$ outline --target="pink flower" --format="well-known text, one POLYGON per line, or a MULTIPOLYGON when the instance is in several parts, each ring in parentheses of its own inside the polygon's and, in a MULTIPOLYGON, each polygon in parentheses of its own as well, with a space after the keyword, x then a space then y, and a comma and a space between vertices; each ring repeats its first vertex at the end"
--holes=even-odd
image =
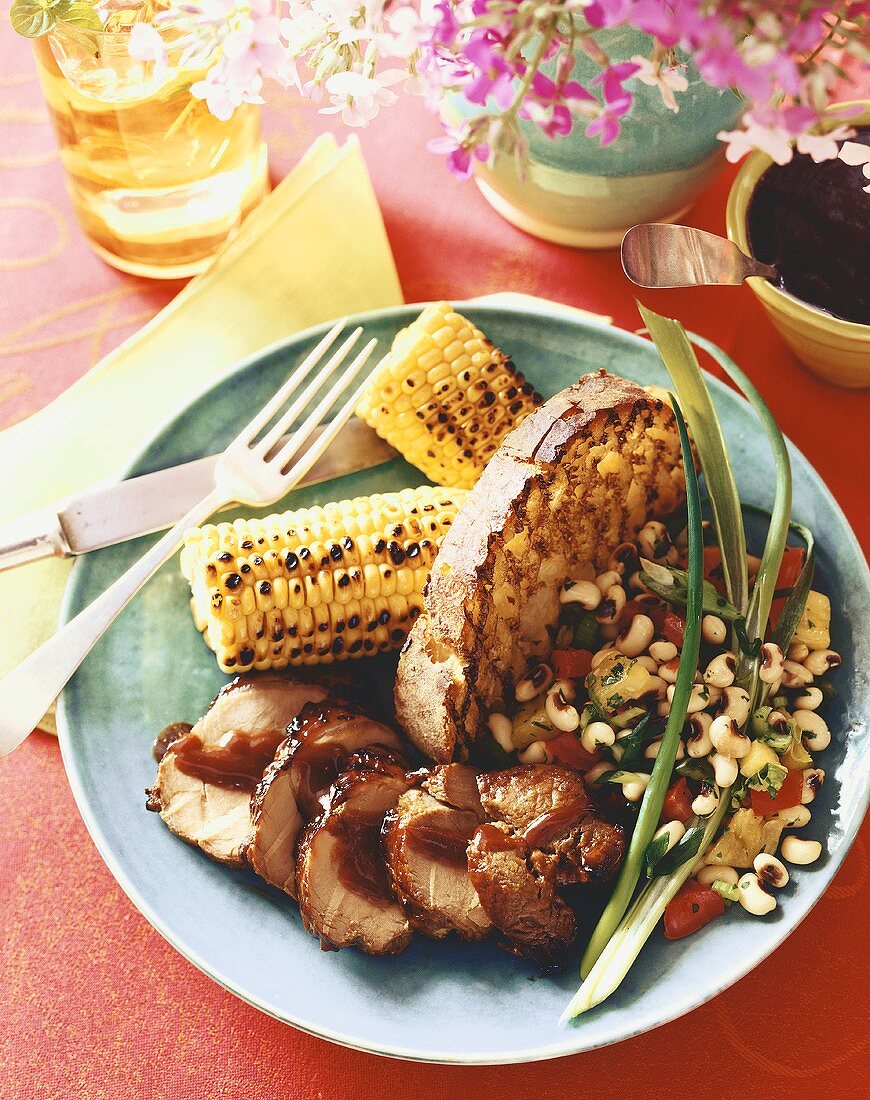
POLYGON ((463 145, 463 136, 458 131, 448 130, 444 135, 430 140, 427 144, 428 151, 440 155, 446 155, 448 169, 459 179, 467 179, 472 173, 472 156, 479 161, 487 161, 490 151, 488 144, 480 144, 472 150, 467 143, 463 145))
POLYGON ((490 98, 504 111, 510 106, 514 98, 513 74, 504 59, 496 52, 494 43, 482 36, 472 38, 465 49, 465 55, 478 71, 462 88, 463 94, 468 101, 484 107, 490 98))
POLYGON ((434 12, 438 14, 438 18, 432 28, 431 41, 435 46, 451 47, 459 32, 460 25, 452 6, 445 0, 435 5, 434 12))

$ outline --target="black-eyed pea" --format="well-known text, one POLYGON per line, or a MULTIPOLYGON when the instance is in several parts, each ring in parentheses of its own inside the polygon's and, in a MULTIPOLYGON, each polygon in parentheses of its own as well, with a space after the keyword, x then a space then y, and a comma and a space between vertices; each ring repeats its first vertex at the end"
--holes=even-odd
POLYGON ((812 803, 823 785, 825 777, 825 772, 821 769, 810 768, 803 771, 802 775, 803 781, 802 785, 801 804, 806 805, 812 803))
POLYGON ((769 816, 766 820, 774 820, 782 822, 784 828, 803 828, 811 821, 811 813, 807 807, 802 805, 785 809, 769 816))
POLYGON ((818 860, 822 851, 822 845, 817 841, 804 839, 788 835, 782 842, 780 850, 782 856, 786 861, 795 865, 808 865, 818 860))
POLYGON ((738 881, 739 901, 742 907, 748 912, 754 915, 764 915, 776 908, 777 902, 773 896, 764 890, 757 874, 753 871, 744 874, 738 881))
POLYGON ((626 592, 620 583, 612 583, 603 593, 603 597, 596 612, 596 621, 602 626, 608 626, 616 624, 626 604, 626 592))
POLYGON ((710 739, 717 753, 735 760, 742 759, 750 750, 752 742, 748 736, 742 732, 737 722, 726 713, 715 718, 711 724, 709 731, 710 739))
POLYGON ((659 701, 666 699, 668 684, 662 679, 656 675, 651 675, 647 682, 646 688, 642 697, 644 700, 649 699, 653 699, 659 701))
POLYGON ((593 611, 599 606, 602 598, 602 593, 594 582, 582 580, 580 581, 569 581, 561 588, 559 596, 560 604, 564 605, 573 604, 578 604, 586 610, 593 611))
POLYGON ((736 781, 738 774, 738 766, 736 760, 732 757, 723 755, 718 753, 715 753, 708 758, 714 770, 714 775, 717 785, 721 788, 725 788, 729 787, 736 781))
POLYGON ((776 888, 783 888, 789 882, 789 873, 781 861, 774 855, 763 852, 756 856, 753 864, 754 869, 762 884, 776 888))
POLYGON ((801 731, 806 748, 811 752, 823 751, 829 746, 831 739, 831 732, 826 722, 819 714, 812 710, 799 709, 794 711, 793 720, 801 731))
POLYGON ((595 721, 586 725, 581 736, 581 744, 584 749, 591 754, 597 753, 600 748, 613 746, 616 738, 613 728, 607 723, 600 721, 595 721))
POLYGON ((709 644, 721 645, 726 641, 727 635, 727 628, 723 620, 717 616, 708 614, 703 616, 701 623, 701 635, 703 640, 709 644))
POLYGON ((727 652, 719 654, 710 661, 703 674, 704 681, 708 684, 723 689, 732 685, 735 679, 736 665, 736 658, 733 653, 727 652))
POLYGON ((740 877, 738 871, 733 867, 726 865, 706 865, 697 872, 695 876, 696 880, 701 884, 711 886, 715 882, 720 882, 731 885, 737 885, 740 877))
POLYGON ((678 648, 672 643, 665 640, 659 640, 652 643, 649 647, 649 656, 660 665, 669 662, 678 656, 678 648))
MULTIPOLYGON (((643 754, 646 759, 655 760, 657 757, 661 748, 662 741, 659 739, 650 743, 645 749, 643 754)), ((679 761, 685 758, 685 749, 682 741, 678 741, 675 759, 679 761)))
POLYGON ((791 644, 787 652, 787 659, 801 664, 806 658, 810 651, 808 646, 802 642, 797 642, 791 644))
POLYGON ((629 542, 623 542, 616 547, 608 562, 608 571, 616 572, 621 577, 625 575, 626 571, 633 571, 637 564, 637 550, 634 544, 629 542))
POLYGON ((671 820, 662 825, 654 834, 652 840, 655 841, 667 836, 667 845, 666 852, 670 851, 679 841, 685 834, 686 830, 685 826, 682 822, 675 820, 671 820))
POLYGON ((534 741, 527 746, 527 748, 517 754, 517 758, 521 763, 528 764, 537 764, 551 762, 553 757, 544 741, 534 741))
POLYGON ((640 773, 632 773, 632 777, 627 781, 622 784, 623 795, 627 801, 633 802, 637 802, 642 799, 650 780, 650 776, 640 773))
POLYGON ((551 683, 554 677, 551 667, 547 664, 542 662, 530 669, 517 683, 515 689, 515 697, 518 702, 527 702, 543 693, 551 683))
POLYGON ((632 658, 637 657, 644 652, 654 637, 655 628, 653 622, 647 615, 635 613, 626 631, 617 638, 615 644, 616 649, 625 655, 632 658))
POLYGON ((678 658, 674 658, 659 666, 658 672, 658 676, 665 680, 668 684, 675 684, 676 681, 680 663, 678 658))
POLYGON ((647 587, 642 578, 642 572, 639 570, 630 575, 628 579, 628 587, 634 591, 644 594, 654 595, 651 589, 647 587))
POLYGON ((636 658, 639 664, 647 670, 652 676, 657 676, 658 668, 658 663, 651 657, 645 654, 639 656, 636 658))
POLYGON ((547 694, 561 693, 565 700, 569 702, 574 702, 576 698, 576 690, 574 685, 570 680, 556 679, 551 683, 547 689, 547 694))
POLYGON ((592 766, 585 774, 584 778, 587 785, 594 784, 598 782, 603 776, 615 770, 613 764, 608 761, 602 761, 592 766))
POLYGON ((561 691, 547 693, 545 707, 547 716, 554 727, 563 732, 572 732, 578 729, 580 725, 580 717, 579 713, 573 704, 565 698, 561 691))
POLYGON ((670 703, 666 698, 659 701, 657 704, 656 710, 657 716, 662 718, 667 717, 670 713, 670 703))
POLYGON ((689 716, 688 723, 691 731, 686 741, 687 754, 694 759, 700 759, 709 755, 714 750, 709 734, 709 730, 713 720, 711 715, 702 712, 689 716))
POLYGON ((794 661, 788 660, 783 661, 782 681, 783 686, 789 688, 800 688, 812 683, 814 676, 804 665, 794 661))
POLYGON ((811 651, 802 663, 804 667, 814 676, 823 676, 828 672, 840 666, 842 662, 841 656, 832 649, 811 651))
POLYGON ((812 686, 804 689, 802 693, 794 697, 792 701, 793 710, 816 711, 823 701, 823 693, 819 688, 812 686))
POLYGON ((722 714, 730 718, 739 726, 744 726, 749 717, 750 703, 750 697, 744 689, 732 686, 724 689, 724 705, 722 709, 722 714))
POLYGON ((672 564, 676 562, 678 555, 673 545, 666 527, 659 521, 653 520, 647 522, 638 534, 636 541, 639 550, 643 557, 656 561, 666 561, 672 564))
POLYGON ((614 585, 622 585, 622 575, 615 570, 607 570, 596 577, 594 582, 602 597, 605 595, 608 588, 614 585))
POLYGON ((705 781, 701 785, 698 795, 694 799, 691 806, 693 813, 700 817, 706 817, 713 813, 718 807, 718 794, 716 788, 711 784, 705 781))
POLYGON ((784 658, 781 648, 776 644, 770 642, 762 644, 759 655, 759 677, 762 682, 771 686, 782 678, 784 658))
POLYGON ((515 747, 512 742, 513 724, 511 718, 504 714, 494 713, 488 717, 488 726, 493 737, 496 742, 505 752, 512 753, 515 747))
MULTIPOLYGON (((687 714, 694 714, 705 710, 709 701, 709 689, 703 684, 693 684, 687 707, 687 714)), ((676 688, 676 684, 669 684, 667 687, 667 700, 669 704, 672 704, 676 688)))

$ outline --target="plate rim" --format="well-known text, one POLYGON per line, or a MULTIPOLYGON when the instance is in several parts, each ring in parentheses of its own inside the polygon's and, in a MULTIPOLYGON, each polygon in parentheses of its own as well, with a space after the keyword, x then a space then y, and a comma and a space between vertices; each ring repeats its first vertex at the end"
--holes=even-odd
MULTIPOLYGON (((870 804, 870 778, 864 779, 863 806, 856 806, 849 832, 825 866, 829 881, 813 896, 805 895, 808 905, 791 915, 791 921, 768 950, 766 945, 744 957, 745 961, 705 996, 677 1005, 674 1011, 652 1023, 645 1021, 620 1029, 597 1040, 571 1043, 571 1026, 556 1032, 563 1040, 546 1047, 538 1046, 514 1052, 509 1057, 499 1053, 467 1052, 453 1056, 387 1043, 367 1043, 345 1033, 313 1024, 250 994, 201 957, 165 925, 120 866, 98 820, 92 812, 75 759, 66 707, 67 694, 63 691, 57 703, 58 738, 64 768, 79 813, 98 852, 114 878, 133 905, 168 944, 207 977, 245 1003, 272 1018, 332 1044, 375 1055, 424 1064, 487 1066, 525 1064, 572 1056, 599 1049, 648 1033, 698 1009, 744 978, 774 952, 799 927, 826 892, 851 849, 870 804)), ((273 342, 240 361, 235 367, 192 394, 173 416, 167 417, 124 467, 118 478, 126 479, 172 424, 212 391, 250 370, 258 361, 326 333, 335 321, 326 321, 273 342)), ((562 311, 519 302, 490 302, 485 299, 468 299, 455 302, 456 309, 482 310, 521 318, 557 320, 579 329, 600 331, 630 345, 650 348, 650 340, 594 317, 562 311)), ((864 587, 870 590, 870 567, 848 518, 816 468, 789 439, 787 447, 803 461, 839 517, 857 558, 863 563, 862 576, 864 587)), ((348 315, 346 325, 416 316, 428 303, 422 302, 382 308, 348 315)), ((77 559, 66 584, 59 614, 59 626, 68 621, 81 573, 77 559)), ((718 391, 723 391, 751 409, 744 397, 705 370, 705 379, 718 391)))

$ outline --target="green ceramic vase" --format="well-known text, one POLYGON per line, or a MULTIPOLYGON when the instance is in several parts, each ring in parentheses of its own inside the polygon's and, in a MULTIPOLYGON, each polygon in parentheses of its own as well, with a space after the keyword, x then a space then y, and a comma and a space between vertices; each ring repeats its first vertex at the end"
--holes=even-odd
MULTIPOLYGON (((571 134, 551 140, 530 122, 520 123, 529 145, 529 162, 521 176, 512 156, 498 154, 493 165, 476 164, 475 179, 488 201, 507 220, 536 237, 575 247, 602 248, 618 246, 625 231, 637 222, 675 221, 683 216, 723 163, 723 146, 715 137, 720 130, 733 128, 741 113, 741 102, 731 91, 720 91, 703 82, 692 60, 682 55, 689 88, 676 96, 680 108, 676 114, 665 106, 659 88, 648 86, 635 79, 626 83, 635 96, 631 113, 622 119, 621 137, 603 149, 596 138, 586 138, 584 121, 578 120, 571 134)), ((625 61, 635 54, 650 55, 651 38, 632 29, 618 28, 596 36, 613 62, 625 61)), ((585 83, 601 70, 584 55, 577 61, 574 76, 585 83)), ((468 104, 452 102, 447 111, 469 110, 468 104)))

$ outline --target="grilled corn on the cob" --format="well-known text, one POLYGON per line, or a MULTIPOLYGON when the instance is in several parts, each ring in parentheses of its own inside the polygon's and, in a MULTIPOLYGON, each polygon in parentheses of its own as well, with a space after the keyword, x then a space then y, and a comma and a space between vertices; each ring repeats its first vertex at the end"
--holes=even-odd
POLYGON ((505 354, 493 346, 475 326, 445 302, 430 304, 412 324, 396 335, 388 359, 372 377, 371 384, 356 411, 381 436, 436 483, 471 488, 506 434, 523 420, 542 400, 505 354))
POLYGON ((225 672, 325 663, 400 647, 422 606, 422 589, 439 546, 466 494, 461 490, 425 486, 272 515, 264 519, 244 519, 195 529, 185 537, 180 566, 191 587, 194 621, 225 672))

